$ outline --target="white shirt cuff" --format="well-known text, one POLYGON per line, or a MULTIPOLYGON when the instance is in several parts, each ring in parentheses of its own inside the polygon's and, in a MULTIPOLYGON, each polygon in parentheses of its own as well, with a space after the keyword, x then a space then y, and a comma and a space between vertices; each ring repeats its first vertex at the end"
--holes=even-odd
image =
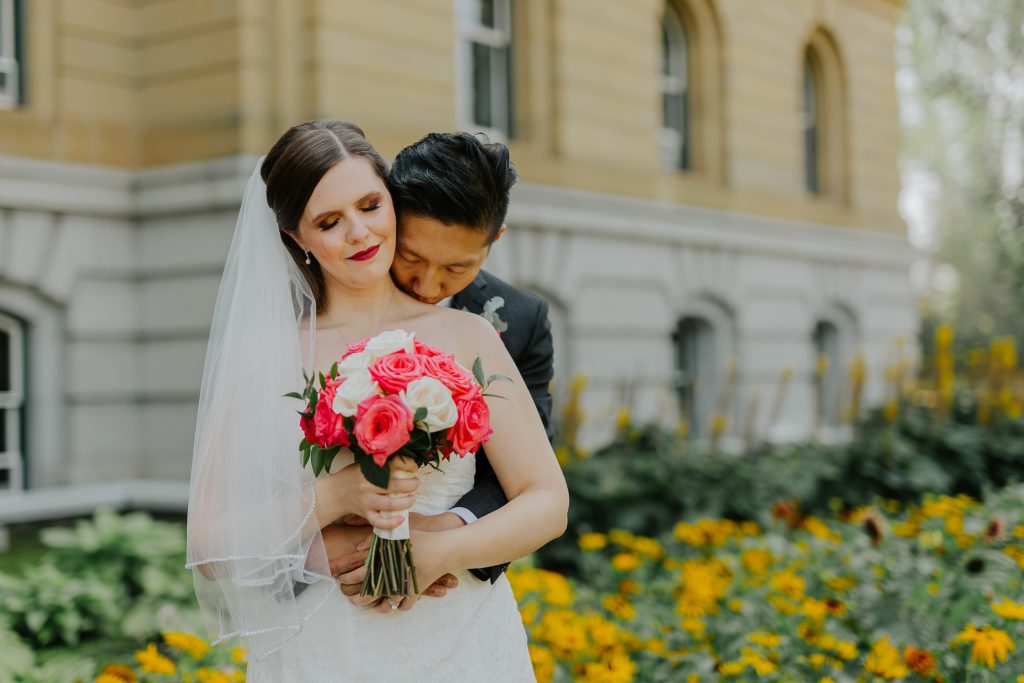
POLYGON ((450 511, 462 519, 467 525, 477 521, 478 517, 471 511, 463 507, 456 507, 450 510, 450 511))

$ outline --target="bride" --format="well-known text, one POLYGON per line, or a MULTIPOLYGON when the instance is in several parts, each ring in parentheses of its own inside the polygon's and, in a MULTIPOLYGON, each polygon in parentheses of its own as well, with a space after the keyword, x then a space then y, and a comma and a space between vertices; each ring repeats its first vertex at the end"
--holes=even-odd
POLYGON ((383 529, 396 526, 410 511, 433 515, 448 510, 474 483, 474 456, 451 458, 437 471, 425 467, 418 480, 393 477, 387 491, 370 485, 343 451, 331 472, 316 479, 301 464, 297 446, 301 438, 295 401, 282 396, 301 387, 303 367, 324 373, 351 343, 386 330, 404 329, 425 343, 451 352, 467 368, 479 356, 487 373, 509 376, 514 381, 492 383, 487 400, 493 431, 486 450, 509 503, 475 523, 445 532, 412 532, 418 582, 423 589, 448 572, 463 579, 467 568, 497 565, 530 553, 564 532, 568 502, 567 488, 532 400, 514 364, 491 325, 479 316, 419 302, 398 290, 389 275, 396 239, 396 217, 386 185, 386 164, 354 124, 331 120, 307 122, 291 128, 276 142, 248 182, 216 304, 200 397, 188 519, 188 563, 194 570, 197 595, 215 639, 242 638, 250 647, 250 682, 419 681, 533 680, 524 628, 506 577, 493 584, 466 579, 445 598, 398 610, 405 596, 390 596, 377 609, 355 605, 343 596, 329 570, 320 529, 352 513, 383 529))

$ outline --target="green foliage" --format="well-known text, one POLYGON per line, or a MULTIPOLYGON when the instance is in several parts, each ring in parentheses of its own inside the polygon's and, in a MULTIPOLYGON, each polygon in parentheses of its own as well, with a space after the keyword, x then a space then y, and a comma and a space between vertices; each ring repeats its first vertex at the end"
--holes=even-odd
POLYGON ((185 541, 179 524, 157 521, 143 513, 120 514, 108 509, 100 509, 91 520, 78 521, 73 529, 51 528, 43 530, 40 535, 44 545, 50 549, 49 556, 58 567, 69 573, 91 576, 109 585, 123 586, 129 598, 145 595, 157 595, 179 602, 189 601, 192 597, 192 586, 181 579, 188 574, 184 571, 185 541))
POLYGON ((195 601, 190 573, 184 569, 185 545, 181 524, 156 521, 142 513, 119 515, 109 510, 99 510, 91 520, 82 520, 72 528, 48 528, 40 533, 45 550, 40 561, 22 564, 20 575, 0 573, 0 625, 5 623, 34 648, 74 645, 96 639, 108 640, 119 637, 143 638, 157 632, 162 622, 194 623, 195 601))
POLYGON ((94 576, 71 575, 48 562, 30 569, 20 579, 0 574, 0 607, 14 631, 39 647, 60 644, 76 645, 84 638, 110 636, 116 628, 126 602, 126 597, 121 586, 104 582, 94 576))

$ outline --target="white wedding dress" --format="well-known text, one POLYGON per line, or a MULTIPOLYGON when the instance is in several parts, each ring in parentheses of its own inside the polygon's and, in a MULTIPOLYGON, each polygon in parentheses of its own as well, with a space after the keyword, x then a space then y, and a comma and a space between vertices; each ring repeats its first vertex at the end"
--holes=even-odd
MULTIPOLYGON (((458 572, 459 585, 442 598, 423 597, 409 612, 382 613, 353 605, 334 587, 322 581, 302 593, 299 600, 310 605, 324 602, 293 640, 267 659, 249 664, 248 680, 252 683, 326 683, 343 682, 366 683, 467 683, 485 681, 516 683, 535 680, 528 652, 527 637, 509 582, 503 574, 495 584, 477 579, 466 570, 458 572)), ((421 481, 413 511, 431 515, 447 511, 474 485, 475 456, 443 461, 440 472, 429 467, 420 469, 421 481)), ((348 464, 339 457, 334 468, 348 464)))

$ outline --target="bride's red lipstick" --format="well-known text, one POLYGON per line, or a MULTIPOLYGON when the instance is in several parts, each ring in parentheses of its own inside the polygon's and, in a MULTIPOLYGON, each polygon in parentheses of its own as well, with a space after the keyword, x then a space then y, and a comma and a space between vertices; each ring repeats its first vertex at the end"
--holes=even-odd
POLYGON ((348 260, 359 261, 365 261, 371 259, 378 253, 381 244, 379 244, 348 257, 348 260))

